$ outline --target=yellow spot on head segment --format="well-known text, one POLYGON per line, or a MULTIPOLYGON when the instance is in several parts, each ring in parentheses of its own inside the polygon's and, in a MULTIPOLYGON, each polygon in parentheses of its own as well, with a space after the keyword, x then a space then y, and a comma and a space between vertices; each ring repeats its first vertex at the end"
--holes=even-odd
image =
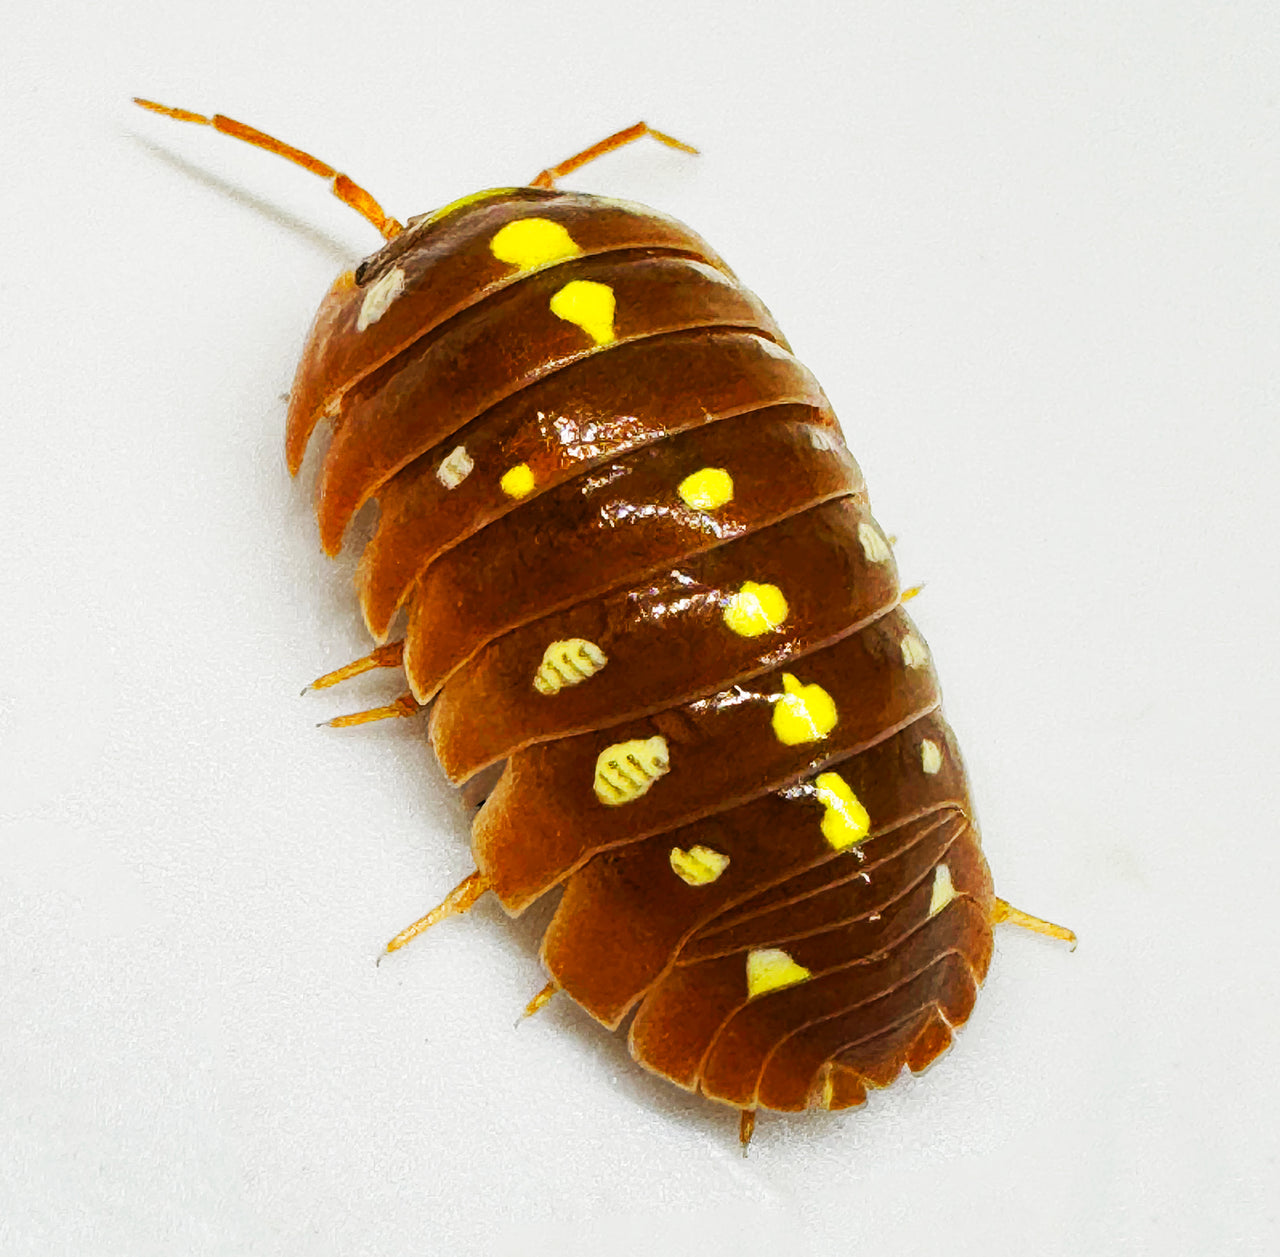
POLYGON ((646 793, 656 781, 670 770, 669 754, 666 740, 659 735, 648 739, 635 739, 608 746, 597 758, 593 786, 597 798, 607 806, 619 806, 632 802, 646 793))
POLYGON ((686 505, 698 510, 715 510, 732 500, 734 493, 734 485, 732 477, 726 469, 706 467, 691 474, 680 482, 677 492, 686 505))
POLYGON ((581 249, 562 224, 544 218, 529 217, 506 224, 494 235, 490 243, 491 252, 499 260, 516 266, 521 270, 528 270, 581 255, 581 249))
POLYGON ((714 883, 729 865, 730 857, 703 845, 696 845, 686 851, 674 846, 669 854, 672 870, 688 885, 698 887, 714 883))
POLYGON ((734 633, 744 637, 755 637, 777 629, 787 618, 788 608, 785 598, 777 586, 747 581, 727 602, 723 615, 724 624, 734 633))
POLYGON ((613 289, 608 285, 593 281, 575 280, 563 286, 550 299, 550 309, 557 317, 580 327, 598 344, 606 344, 616 340, 613 324, 616 303, 613 289))
POLYGON ((824 739, 838 722, 838 711, 830 694, 817 684, 803 685, 791 673, 783 673, 784 692, 773 707, 772 725, 775 736, 785 745, 798 745, 824 739))
POLYGON ((746 962, 747 991, 749 1000, 770 991, 794 985, 807 980, 812 976, 811 971, 795 962, 786 951, 779 949, 759 949, 748 952, 746 962))
POLYGON ((525 497, 534 489, 536 481, 533 473, 528 464, 523 463, 512 467, 503 475, 500 481, 500 488, 507 496, 518 499, 525 497))
POLYGON ((825 810, 821 826, 823 835, 834 850, 840 850, 866 840, 870 830, 869 815, 846 781, 834 771, 819 774, 815 781, 816 793, 825 810))

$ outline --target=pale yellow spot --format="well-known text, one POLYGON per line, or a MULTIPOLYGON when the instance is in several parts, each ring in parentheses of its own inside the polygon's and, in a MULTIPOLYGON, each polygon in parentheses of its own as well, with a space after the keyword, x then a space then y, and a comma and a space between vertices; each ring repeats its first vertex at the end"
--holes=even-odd
POLYGON ((405 290, 405 273, 400 267, 393 267, 371 284, 366 292, 357 318, 356 327, 357 331, 362 332, 380 320, 398 296, 405 290))
POLYGON ((731 862, 728 856, 702 845, 696 845, 686 851, 674 846, 669 854, 672 870, 688 885, 697 887, 714 883, 722 874, 731 862))
POLYGON ((952 881, 949 868, 946 864, 939 864, 936 868, 934 881, 928 915, 931 917, 939 912, 958 896, 952 881))
POLYGON ((596 797, 607 806, 619 806, 634 801, 646 793, 656 781, 670 770, 668 747, 665 739, 659 735, 646 739, 635 739, 608 746, 597 758, 593 784, 596 797))
POLYGON ((792 674, 783 673, 784 693, 774 705, 772 724, 775 736, 785 745, 797 745, 824 739, 837 723, 838 712, 834 701, 826 690, 815 684, 804 686, 792 674))
POLYGON ((858 527, 858 537, 865 556, 870 563, 885 563, 891 558, 891 550, 885 539, 875 525, 863 520, 858 527))
POLYGON ((779 949, 758 949, 749 952, 746 961, 746 969, 748 998, 754 998, 762 994, 808 980, 812 975, 810 970, 796 963, 786 951, 779 949))
POLYGON ((495 234, 490 243, 490 250, 498 260, 517 266, 520 270, 529 270, 580 255, 581 249, 563 225, 544 218, 530 217, 508 223, 495 234))
POLYGON ((826 810, 821 825, 822 833, 833 849, 840 850, 865 840, 870 830, 870 816, 845 780, 836 772, 826 772, 815 778, 816 795, 826 810))
POLYGON ((555 695, 564 687, 578 685, 597 673, 608 663, 608 657, 595 643, 580 637, 553 642, 547 647, 533 681, 534 688, 545 696, 555 695))
POLYGON ((906 666, 913 668, 923 668, 928 664, 929 658, 928 652, 922 640, 914 634, 908 634, 902 638, 900 645, 902 657, 906 666))
POLYGON ((474 468, 474 462, 464 447, 460 445, 453 450, 441 463, 436 472, 438 480, 448 489, 452 490, 464 481, 474 468))
POLYGON ((929 775, 937 774, 942 766, 943 758, 941 749, 936 742, 926 739, 921 742, 921 757, 923 771, 929 775))
POLYGON ((580 327, 598 344, 611 343, 615 338, 613 323, 616 302, 613 290, 609 285, 593 281, 574 280, 557 291, 550 300, 550 309, 557 317, 580 327))
POLYGON ((512 194, 519 190, 515 188, 495 188, 472 193, 457 199, 431 212, 408 219, 407 227, 416 229, 439 221, 457 210, 478 202, 512 194))
POLYGON ((734 493, 734 482, 728 471, 721 468, 706 467, 687 476, 680 483, 677 491, 682 500, 692 508, 700 510, 715 510, 732 500, 734 493))
POLYGON ((787 618, 788 608, 785 598, 777 586, 746 581, 736 594, 732 595, 726 604, 723 616, 724 623, 733 633, 746 637, 755 637, 778 628, 787 618))
POLYGON ((522 463, 512 467, 501 477, 500 487, 503 492, 510 497, 518 499, 527 496, 535 486, 535 477, 528 464, 522 463))

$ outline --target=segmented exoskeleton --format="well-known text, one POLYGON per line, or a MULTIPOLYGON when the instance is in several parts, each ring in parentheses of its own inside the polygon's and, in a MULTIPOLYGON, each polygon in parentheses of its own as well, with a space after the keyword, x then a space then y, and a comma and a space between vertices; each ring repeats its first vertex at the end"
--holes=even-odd
POLYGON ((320 420, 333 428, 320 475, 317 514, 324 548, 335 554, 356 511, 375 498, 380 512, 357 576, 365 623, 380 642, 403 612, 406 636, 321 683, 379 664, 403 664, 412 694, 371 715, 408 713, 429 704, 430 739, 448 776, 458 784, 494 779, 472 828, 477 872, 392 947, 490 890, 514 914, 558 886, 564 891, 541 951, 551 982, 609 1028, 631 1015, 631 1052, 648 1068, 742 1110, 744 1142, 755 1109, 848 1108, 902 1071, 928 1066, 968 1017, 991 955, 992 922, 1009 916, 1054 931, 995 899, 955 741, 942 716, 929 650, 905 613, 893 556, 829 403, 764 308, 696 234, 652 209, 554 188, 560 174, 644 131, 633 127, 521 187, 483 191, 400 227, 344 175, 237 123, 160 110, 214 125, 334 178, 335 190, 384 232, 386 246, 335 282, 318 313, 291 392, 286 451, 294 473, 320 420))

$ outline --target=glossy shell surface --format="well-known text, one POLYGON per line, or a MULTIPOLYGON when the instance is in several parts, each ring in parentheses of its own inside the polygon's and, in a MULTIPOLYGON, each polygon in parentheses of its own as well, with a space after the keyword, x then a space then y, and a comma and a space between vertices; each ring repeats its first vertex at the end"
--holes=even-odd
POLYGON ((332 425, 316 503, 323 546, 335 553, 355 512, 376 499, 379 521, 359 564, 358 593, 371 634, 384 641, 399 616, 406 627, 404 667, 444 769, 457 784, 502 768, 473 825, 476 867, 510 913, 563 888, 542 949, 552 981, 607 1027, 628 1018, 635 1059, 678 1084, 740 1108, 850 1107, 907 1068, 924 1069, 968 1016, 990 957, 993 896, 959 754, 945 721, 928 649, 902 607, 891 547, 871 514, 866 487, 826 398, 762 305, 693 232, 644 207, 568 192, 522 187, 482 193, 419 221, 331 288, 316 318, 291 397, 286 449, 294 472, 318 423, 332 425))

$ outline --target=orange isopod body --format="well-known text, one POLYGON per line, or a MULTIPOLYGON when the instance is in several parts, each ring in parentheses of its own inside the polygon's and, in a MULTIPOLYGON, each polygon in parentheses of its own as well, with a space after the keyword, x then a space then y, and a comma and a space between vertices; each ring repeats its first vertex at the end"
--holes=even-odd
POLYGON ((564 889, 541 948, 552 991, 563 991, 609 1028, 631 1016, 630 1049, 641 1065, 742 1111, 745 1143, 757 1109, 849 1108, 902 1072, 926 1068, 969 1015, 992 954, 992 924, 1005 918, 1070 939, 1070 932, 1019 913, 994 896, 955 739, 943 718, 929 651, 905 610, 890 543, 871 515, 865 484, 826 397, 761 304, 702 240, 676 221, 641 206, 554 188, 559 175, 647 130, 641 123, 522 186, 478 193, 400 227, 344 175, 241 124, 154 107, 234 134, 334 178, 335 190, 384 232, 385 247, 335 281, 317 313, 291 392, 285 449, 294 474, 320 421, 333 429, 320 473, 317 516, 324 549, 335 554, 355 513, 376 499, 379 519, 359 565, 358 592, 369 632, 382 644, 401 614, 406 636, 319 683, 378 665, 403 665, 411 695, 341 723, 429 708, 430 740, 449 778, 483 799, 473 825, 476 873, 391 947, 491 891, 514 914, 559 886, 564 889))

